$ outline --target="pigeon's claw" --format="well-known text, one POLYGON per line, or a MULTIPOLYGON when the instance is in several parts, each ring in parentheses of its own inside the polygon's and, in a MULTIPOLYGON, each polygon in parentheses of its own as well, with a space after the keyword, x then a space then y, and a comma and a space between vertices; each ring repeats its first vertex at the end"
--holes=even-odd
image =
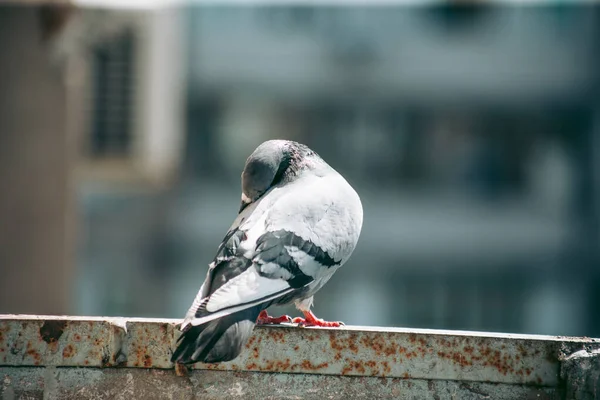
POLYGON ((329 327, 340 327, 344 325, 344 323, 339 321, 325 321, 322 319, 318 318, 310 311, 303 311, 305 318, 297 317, 292 320, 292 322, 298 324, 302 326, 308 326, 329 327))
POLYGON ((278 324, 285 323, 289 323, 293 322, 291 317, 287 315, 283 315, 279 317, 275 317, 269 316, 266 310, 264 310, 260 312, 260 313, 257 320, 257 325, 278 324))

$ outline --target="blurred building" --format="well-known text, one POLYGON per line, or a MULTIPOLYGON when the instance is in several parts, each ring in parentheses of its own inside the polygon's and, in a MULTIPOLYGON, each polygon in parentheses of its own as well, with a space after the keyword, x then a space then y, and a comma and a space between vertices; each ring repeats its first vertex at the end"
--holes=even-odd
POLYGON ((356 324, 561 334, 600 335, 597 316, 600 306, 599 243, 600 212, 598 88, 600 15, 593 7, 502 8, 498 7, 222 7, 197 6, 139 11, 83 10, 59 43, 76 73, 69 87, 80 97, 69 115, 78 122, 79 154, 75 170, 79 201, 77 270, 72 313, 181 317, 205 276, 206 269, 238 206, 240 173, 247 156, 263 140, 277 137, 302 141, 317 151, 358 189, 366 213, 361 241, 351 260, 316 297, 315 312, 320 316, 356 324))
POLYGON ((52 57, 51 43, 64 26, 70 15, 70 7, 25 7, 0 5, 0 110, 0 246, 0 313, 12 312, 33 313, 57 313, 66 312, 70 299, 69 292, 73 285, 74 267, 72 256, 75 251, 75 198, 69 172, 74 163, 73 126, 65 110, 72 99, 68 95, 63 66, 59 59, 52 57))
POLYGON ((186 10, 187 124, 181 184, 146 211, 150 216, 128 226, 144 226, 136 254, 148 254, 122 295, 124 304, 133 304, 130 290, 155 275, 163 306, 143 304, 132 309, 137 313, 173 315, 185 310, 236 207, 240 172, 246 157, 261 141, 279 136, 307 142, 357 186, 365 204, 365 225, 360 245, 351 261, 316 299, 317 311, 325 317, 342 319, 349 323, 570 334, 590 332, 595 299, 595 255, 572 258, 582 240, 578 221, 596 217, 578 214, 576 203, 584 200, 578 193, 584 171, 590 168, 577 153, 594 128, 598 15, 586 9, 568 8, 530 9, 482 8, 386 9, 287 7, 192 7, 186 10), (151 230, 143 224, 158 217, 151 230))
POLYGON ((76 170, 81 204, 80 237, 81 250, 77 262, 81 269, 73 295, 78 299, 75 312, 87 314, 126 314, 131 315, 156 312, 165 315, 165 297, 170 294, 161 286, 168 276, 162 275, 167 261, 162 256, 171 192, 178 182, 184 147, 185 62, 180 13, 174 9, 126 10, 115 11, 86 9, 82 11, 78 24, 70 38, 76 51, 81 76, 78 89, 84 96, 81 113, 85 119, 79 147, 81 156, 76 170))
POLYGON ((597 309, 597 233, 598 203, 581 188, 599 183, 590 179, 592 154, 598 153, 597 125, 598 13, 586 7, 513 8, 469 7, 401 8, 256 7, 252 8, 201 7, 188 10, 189 58, 188 167, 184 173, 199 179, 227 174, 234 187, 244 159, 261 140, 283 136, 308 143, 358 186, 365 205, 365 226, 359 247, 351 261, 317 298, 317 311, 352 323, 570 334, 598 331, 590 317, 597 309))

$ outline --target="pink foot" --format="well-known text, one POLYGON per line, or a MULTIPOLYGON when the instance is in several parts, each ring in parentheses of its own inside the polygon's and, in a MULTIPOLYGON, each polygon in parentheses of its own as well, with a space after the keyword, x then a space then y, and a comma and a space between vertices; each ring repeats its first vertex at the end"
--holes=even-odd
POLYGON ((325 321, 322 319, 318 318, 310 311, 304 312, 305 318, 297 317, 292 320, 292 322, 304 326, 308 326, 331 327, 340 327, 344 325, 344 322, 335 321, 337 322, 331 321, 325 321))
POLYGON ((288 323, 292 322, 292 318, 286 315, 285 315, 278 317, 273 317, 269 316, 266 310, 264 310, 260 312, 260 313, 257 320, 257 325, 278 324, 284 323, 288 323))

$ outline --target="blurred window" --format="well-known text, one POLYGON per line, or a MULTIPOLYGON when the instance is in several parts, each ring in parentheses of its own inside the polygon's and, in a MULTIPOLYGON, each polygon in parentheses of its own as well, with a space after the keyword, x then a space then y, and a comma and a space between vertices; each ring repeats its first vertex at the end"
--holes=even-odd
POLYGON ((132 30, 127 29, 119 35, 96 45, 92 51, 93 84, 90 152, 94 158, 117 156, 126 156, 130 154, 132 145, 132 105, 134 85, 135 36, 132 30))
POLYGON ((282 7, 275 6, 260 10, 259 14, 266 23, 269 28, 274 28, 278 30, 307 30, 316 26, 316 10, 312 7, 304 6, 282 7))
POLYGON ((461 4, 457 2, 449 2, 445 4, 435 6, 428 10, 428 14, 437 26, 443 29, 445 33, 449 33, 468 32, 483 25, 484 18, 490 14, 492 7, 480 4, 461 4))

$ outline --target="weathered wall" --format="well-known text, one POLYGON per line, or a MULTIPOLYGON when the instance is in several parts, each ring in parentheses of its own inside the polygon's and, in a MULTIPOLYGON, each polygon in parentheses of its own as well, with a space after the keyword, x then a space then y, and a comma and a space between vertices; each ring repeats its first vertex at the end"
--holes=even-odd
POLYGON ((52 11, 36 6, 0 5, 0 113, 0 312, 35 312, 58 314, 69 312, 74 246, 73 236, 74 218, 74 198, 69 173, 74 149, 67 132, 67 92, 60 68, 50 56, 50 36, 57 33, 59 16, 52 17, 52 11))
POLYGON ((220 399, 236 397, 317 399, 326 398, 352 398, 521 399, 580 399, 597 398, 600 391, 597 369, 600 339, 520 335, 504 335, 465 332, 348 327, 337 329, 282 327, 258 327, 245 350, 235 361, 216 365, 199 363, 186 377, 176 376, 169 358, 177 337, 176 320, 158 320, 15 316, 0 316, 0 393, 6 398, 113 398, 142 399, 165 398, 209 398, 220 399))

